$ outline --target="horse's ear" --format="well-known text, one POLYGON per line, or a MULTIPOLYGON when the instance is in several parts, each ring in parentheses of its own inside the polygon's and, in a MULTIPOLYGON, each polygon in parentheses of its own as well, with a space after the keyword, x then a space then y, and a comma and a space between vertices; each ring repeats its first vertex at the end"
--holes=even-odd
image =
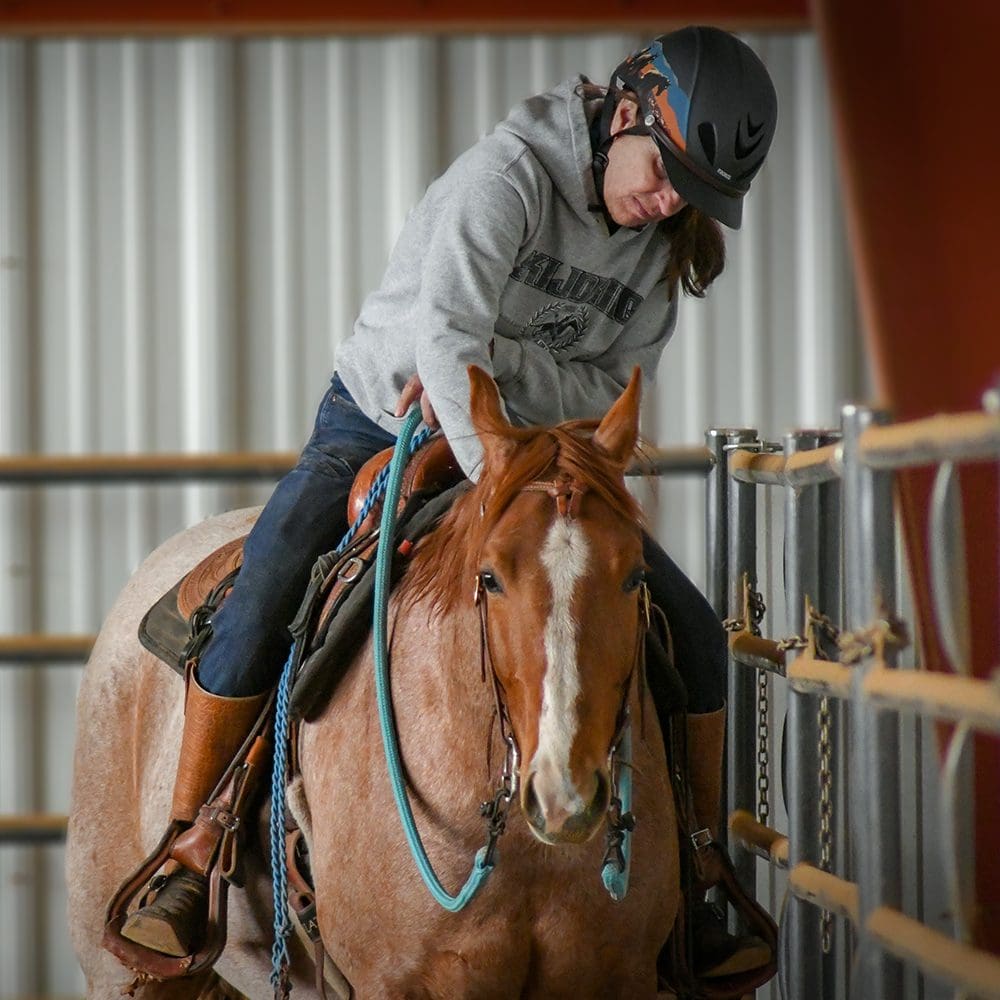
POLYGON ((472 422, 484 450, 484 468, 501 467, 507 463, 516 445, 509 435, 512 426, 505 415, 498 388, 493 378, 481 368, 470 364, 467 369, 470 385, 470 413, 472 422))
POLYGON ((618 465, 625 469, 632 457, 638 441, 641 387, 641 369, 636 365, 627 387, 602 420, 594 435, 594 442, 618 465))

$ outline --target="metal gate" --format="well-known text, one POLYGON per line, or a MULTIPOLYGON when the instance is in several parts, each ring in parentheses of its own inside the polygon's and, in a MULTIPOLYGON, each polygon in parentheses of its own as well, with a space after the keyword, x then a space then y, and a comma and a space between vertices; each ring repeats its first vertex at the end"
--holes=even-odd
POLYGON ((749 429, 709 431, 708 445, 716 460, 707 490, 707 534, 710 600, 731 628, 726 798, 730 816, 730 844, 740 877, 774 903, 780 899, 780 981, 770 987, 772 995, 877 1000, 1000 996, 1000 958, 971 946, 971 915, 977 902, 972 851, 973 733, 1000 734, 1000 684, 972 676, 961 513, 959 462, 1000 462, 1000 394, 991 391, 978 412, 891 425, 886 414, 858 406, 843 407, 841 429, 789 432, 780 445, 770 445, 749 429), (922 671, 905 624, 906 587, 898 551, 892 484, 897 470, 937 465, 929 544, 934 610, 949 657, 961 674, 922 671), (934 719, 957 724, 942 762, 934 745, 934 719), (774 521, 782 521, 783 576, 774 580, 781 559, 770 536, 774 521), (781 495, 781 511, 771 509, 775 487, 781 495), (758 526, 758 497, 769 507, 758 526))

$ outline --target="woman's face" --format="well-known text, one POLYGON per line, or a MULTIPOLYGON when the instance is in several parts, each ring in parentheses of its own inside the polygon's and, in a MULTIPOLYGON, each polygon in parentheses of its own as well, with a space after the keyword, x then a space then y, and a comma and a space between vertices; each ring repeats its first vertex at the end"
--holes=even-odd
MULTIPOLYGON (((635 227, 650 223, 657 223, 674 215, 685 207, 686 203, 674 189, 669 181, 657 145, 651 136, 630 135, 616 138, 608 152, 608 164, 605 171, 603 192, 606 209, 611 218, 620 226, 635 227)), ((638 108, 630 100, 619 100, 611 126, 612 135, 635 124, 638 108)))

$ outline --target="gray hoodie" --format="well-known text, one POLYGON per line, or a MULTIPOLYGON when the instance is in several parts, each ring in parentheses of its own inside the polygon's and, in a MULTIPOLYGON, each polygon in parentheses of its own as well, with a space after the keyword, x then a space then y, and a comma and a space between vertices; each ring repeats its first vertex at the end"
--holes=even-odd
POLYGON ((577 77, 514 108, 505 121, 452 164, 409 215, 389 261, 380 289, 367 296, 351 337, 338 349, 337 370, 362 411, 393 434, 403 422, 392 414, 405 381, 418 372, 453 451, 467 474, 476 479, 482 452, 470 423, 467 366, 474 363, 494 374, 511 420, 521 424, 550 424, 569 419, 601 417, 627 383, 634 365, 639 365, 648 385, 676 320, 676 299, 669 300, 665 274, 669 244, 659 225, 617 229, 612 235, 597 204, 588 125, 602 102, 583 102, 580 89, 586 78, 577 77))

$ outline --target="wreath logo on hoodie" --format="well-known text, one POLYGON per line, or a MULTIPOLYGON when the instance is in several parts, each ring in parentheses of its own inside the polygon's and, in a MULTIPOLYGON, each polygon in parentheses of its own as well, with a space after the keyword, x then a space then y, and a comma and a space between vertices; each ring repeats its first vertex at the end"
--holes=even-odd
POLYGON ((590 318, 589 310, 584 306, 570 306, 562 302, 551 302, 536 311, 522 329, 522 335, 530 339, 553 354, 564 352, 579 342, 585 334, 590 318))

